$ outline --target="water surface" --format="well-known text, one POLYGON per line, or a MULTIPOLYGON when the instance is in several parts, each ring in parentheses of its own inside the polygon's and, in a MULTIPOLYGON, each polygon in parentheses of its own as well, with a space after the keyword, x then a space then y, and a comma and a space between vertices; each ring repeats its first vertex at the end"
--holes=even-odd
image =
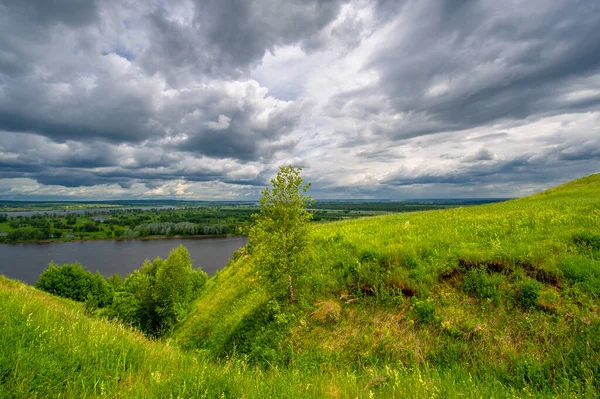
POLYGON ((112 240, 73 242, 67 242, 12 244, 0 244, 0 273, 10 278, 19 280, 32 285, 36 282, 39 276, 51 261, 61 264, 79 262, 92 272, 99 271, 106 277, 118 272, 123 276, 140 267, 146 258, 151 259, 158 257, 166 258, 171 250, 181 244, 189 250, 193 263, 193 267, 200 267, 210 275, 223 268, 235 250, 247 244, 247 237, 228 237, 226 238, 179 239, 127 240, 118 241, 112 240))

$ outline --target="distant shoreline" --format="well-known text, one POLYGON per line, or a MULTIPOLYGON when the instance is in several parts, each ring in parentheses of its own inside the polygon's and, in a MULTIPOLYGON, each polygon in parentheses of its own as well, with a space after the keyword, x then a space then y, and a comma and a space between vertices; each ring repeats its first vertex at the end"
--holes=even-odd
POLYGON ((105 241, 144 241, 157 240, 180 239, 202 239, 219 238, 242 237, 247 237, 247 235, 239 234, 226 234, 222 235, 190 235, 160 236, 136 237, 124 237, 120 238, 110 237, 103 238, 77 239, 67 240, 55 239, 20 241, 13 242, 1 241, 0 245, 32 244, 66 243, 75 242, 105 241))

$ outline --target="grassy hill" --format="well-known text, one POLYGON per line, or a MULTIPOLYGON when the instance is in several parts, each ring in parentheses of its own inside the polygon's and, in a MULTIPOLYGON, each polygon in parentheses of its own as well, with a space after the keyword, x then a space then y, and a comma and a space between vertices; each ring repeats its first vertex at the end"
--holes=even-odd
POLYGON ((523 199, 482 206, 364 218, 314 226, 311 232, 311 261, 296 289, 298 302, 287 308, 271 300, 250 254, 240 250, 226 268, 211 279, 189 315, 167 340, 155 341, 121 325, 86 315, 81 305, 45 294, 25 285, 0 277, 0 345, 5 349, 0 356, 0 397, 88 396, 133 397, 515 397, 527 396, 596 397, 600 394, 600 174, 596 174, 523 199))
POLYGON ((490 378, 520 389, 531 387, 540 391, 556 393, 557 387, 597 390, 598 384, 600 337, 600 177, 596 174, 531 197, 484 206, 366 218, 316 226, 312 231, 313 258, 300 291, 302 299, 290 316, 268 308, 269 297, 254 269, 251 257, 241 256, 215 277, 190 316, 175 333, 175 339, 185 347, 202 349, 222 355, 236 351, 259 361, 292 363, 301 368, 316 369, 345 363, 356 368, 391 364, 453 370, 490 378))
POLYGON ((216 361, 208 359, 205 353, 181 350, 169 340, 161 341, 149 339, 140 333, 116 323, 86 315, 82 304, 50 295, 16 281, 0 277, 0 381, 0 398, 81 398, 86 397, 131 398, 313 398, 432 397, 443 387, 449 397, 499 397, 516 391, 495 381, 480 381, 475 377, 428 369, 415 369, 382 367, 353 371, 344 365, 332 370, 302 370, 292 367, 274 367, 252 366, 242 357, 230 357, 216 361))

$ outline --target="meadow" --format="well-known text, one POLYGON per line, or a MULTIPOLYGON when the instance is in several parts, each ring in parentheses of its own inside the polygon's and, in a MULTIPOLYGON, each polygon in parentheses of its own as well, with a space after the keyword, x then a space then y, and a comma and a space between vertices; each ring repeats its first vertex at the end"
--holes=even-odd
POLYGON ((259 272, 250 246, 237 252, 226 268, 208 280, 187 316, 162 339, 150 339, 139 332, 76 303, 0 277, 0 345, 5 349, 0 356, 0 397, 140 397, 291 398, 402 397, 599 397, 600 388, 600 177, 599 173, 530 197, 480 206, 377 216, 311 225, 309 261, 296 288, 297 301, 287 305, 274 301, 259 272))
MULTIPOLYGON (((138 238, 161 238, 177 236, 247 235, 252 221, 251 215, 259 210, 257 202, 197 202, 175 201, 125 201, 90 203, 0 202, 0 243, 36 242, 138 238), (40 213, 27 216, 4 213, 14 209, 40 213), (71 213, 65 211, 79 211, 71 213)), ((424 200, 422 201, 320 201, 314 204, 311 210, 314 222, 327 222, 382 214, 451 208, 463 205, 474 205, 495 200, 424 200)))

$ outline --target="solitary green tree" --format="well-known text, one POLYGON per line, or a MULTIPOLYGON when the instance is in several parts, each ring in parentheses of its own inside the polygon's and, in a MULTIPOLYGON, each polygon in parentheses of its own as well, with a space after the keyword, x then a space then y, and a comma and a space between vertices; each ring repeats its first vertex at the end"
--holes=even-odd
POLYGON ((264 188, 260 202, 260 213, 253 215, 254 223, 250 231, 250 245, 257 258, 259 267, 263 275, 272 286, 274 296, 284 296, 287 290, 290 301, 294 302, 294 283, 301 273, 306 260, 308 224, 313 215, 306 210, 307 205, 313 201, 311 197, 304 195, 310 186, 310 183, 303 185, 303 180, 300 175, 301 169, 290 166, 281 166, 275 178, 270 180, 272 187, 264 188))

